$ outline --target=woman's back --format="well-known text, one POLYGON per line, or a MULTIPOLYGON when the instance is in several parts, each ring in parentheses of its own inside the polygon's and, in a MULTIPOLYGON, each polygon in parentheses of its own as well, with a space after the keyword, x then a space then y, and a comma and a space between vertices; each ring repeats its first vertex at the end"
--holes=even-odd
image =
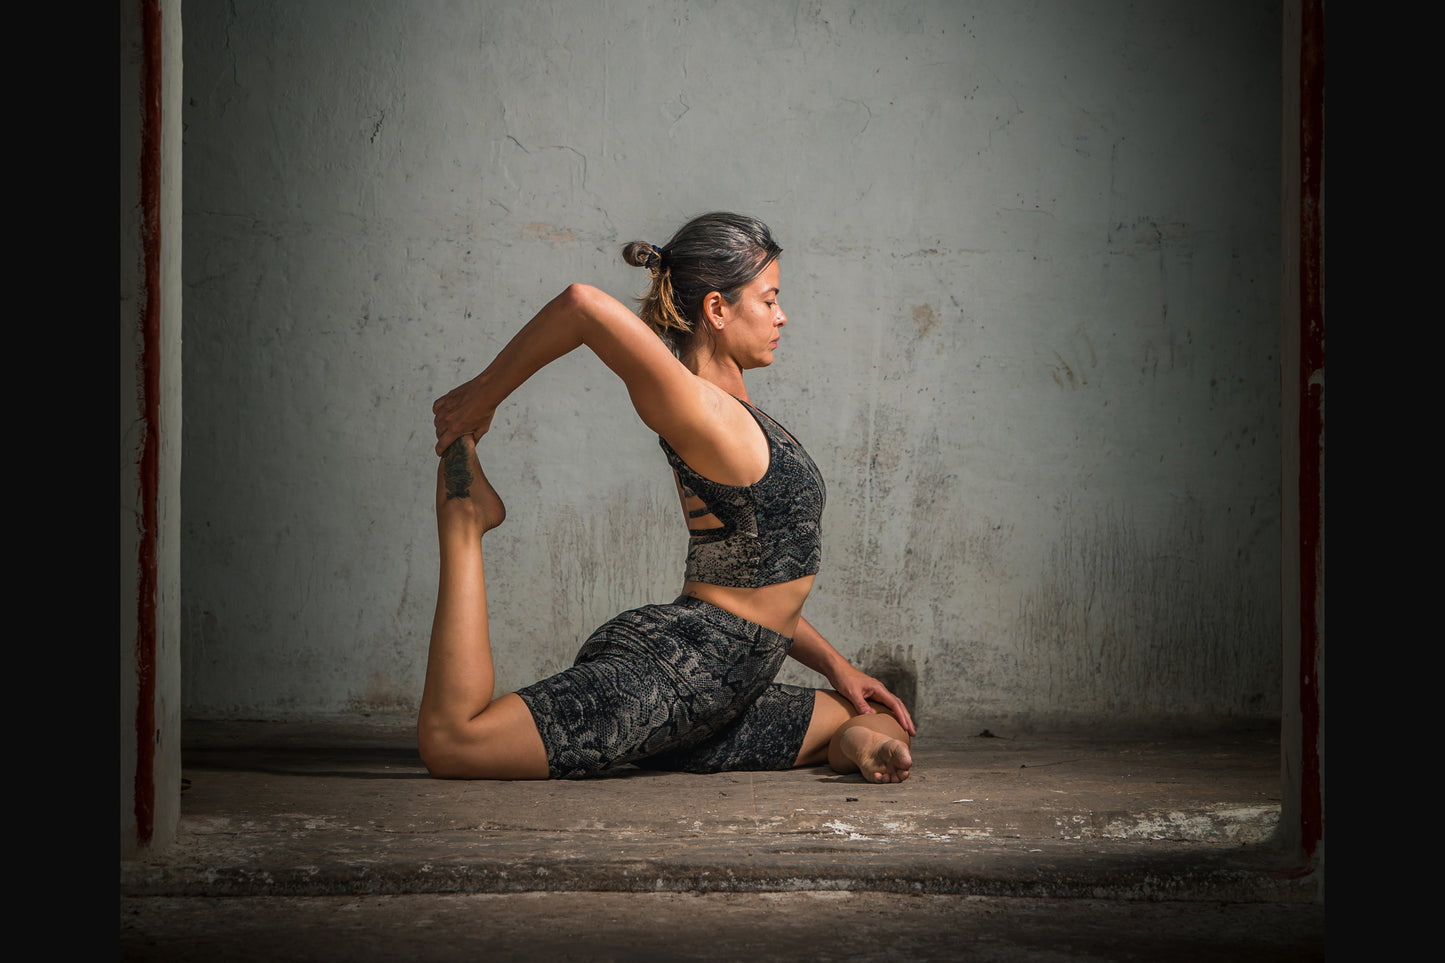
POLYGON ((719 483, 694 470, 663 438, 658 439, 675 473, 690 535, 684 591, 788 635, 821 563, 821 518, 825 500, 825 485, 816 465, 796 439, 767 414, 739 400, 766 438, 769 457, 763 476, 748 486, 719 483))

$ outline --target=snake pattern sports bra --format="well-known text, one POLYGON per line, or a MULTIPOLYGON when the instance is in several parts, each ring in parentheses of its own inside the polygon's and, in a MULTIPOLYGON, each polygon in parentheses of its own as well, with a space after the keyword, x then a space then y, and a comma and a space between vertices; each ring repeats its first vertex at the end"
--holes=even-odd
POLYGON ((689 519, 712 515, 722 524, 718 528, 691 528, 685 576, 690 581, 729 587, 757 588, 817 574, 821 560, 821 517, 825 501, 825 487, 821 474, 802 446, 771 417, 738 398, 763 430, 769 444, 769 465, 762 479, 750 486, 735 486, 718 483, 699 475, 682 460, 664 438, 658 441, 677 474, 684 497, 698 497, 706 507, 689 511, 689 519))

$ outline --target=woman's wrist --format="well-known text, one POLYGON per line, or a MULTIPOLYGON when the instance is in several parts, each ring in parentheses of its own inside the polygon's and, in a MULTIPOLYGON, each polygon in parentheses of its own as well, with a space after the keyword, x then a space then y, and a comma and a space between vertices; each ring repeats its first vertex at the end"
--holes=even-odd
POLYGON ((834 650, 827 658, 824 665, 819 671, 826 678, 837 688, 837 683, 840 677, 853 668, 849 662, 834 650))
POLYGON ((498 372, 493 370, 496 364, 495 362, 476 376, 471 382, 474 399, 479 406, 489 413, 494 412, 511 392, 501 382, 498 372))

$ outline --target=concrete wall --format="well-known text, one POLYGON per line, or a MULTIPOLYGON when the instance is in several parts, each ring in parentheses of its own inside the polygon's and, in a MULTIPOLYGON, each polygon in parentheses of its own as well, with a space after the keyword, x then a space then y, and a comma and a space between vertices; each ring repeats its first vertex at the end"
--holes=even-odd
MULTIPOLYGON (((1277 3, 734 2, 236 3, 187 7, 184 702, 192 715, 266 717, 409 709, 419 700, 435 582, 430 401, 481 368, 524 320, 571 280, 590 281, 626 300, 644 287, 617 249, 633 237, 661 243, 690 214, 730 208, 762 216, 781 240, 787 336, 775 366, 751 378, 752 397, 804 440, 829 480, 824 567, 806 613, 847 656, 916 676, 917 713, 925 723, 962 725, 1263 717, 1279 714, 1280 11, 1277 3)), ((500 412, 482 454, 510 512, 487 557, 500 690, 563 667, 591 628, 622 608, 675 595, 686 542, 666 462, 615 380, 593 357, 576 354, 543 371, 500 412)))

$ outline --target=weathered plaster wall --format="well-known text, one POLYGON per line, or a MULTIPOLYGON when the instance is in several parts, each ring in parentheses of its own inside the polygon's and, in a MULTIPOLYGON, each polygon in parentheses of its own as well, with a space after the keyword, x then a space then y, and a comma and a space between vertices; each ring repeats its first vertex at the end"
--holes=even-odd
MULTIPOLYGON (((620 263, 619 245, 636 237, 661 243, 691 213, 730 208, 762 216, 784 244, 784 306, 791 318, 776 364, 749 382, 754 399, 807 443, 830 483, 824 567, 807 614, 847 656, 916 677, 917 714, 937 723, 1265 716, 1279 711, 1279 11, 1274 3, 667 2, 237 3, 187 7, 185 693, 192 714, 266 716, 407 708, 418 701, 435 587, 430 400, 479 369, 529 315, 571 280, 590 281, 626 300, 642 291, 642 275, 620 263)), ((510 511, 487 556, 500 689, 563 667, 593 626, 622 608, 675 595, 685 543, 670 475, 618 382, 593 358, 577 354, 542 372, 499 415, 482 453, 510 511)))

